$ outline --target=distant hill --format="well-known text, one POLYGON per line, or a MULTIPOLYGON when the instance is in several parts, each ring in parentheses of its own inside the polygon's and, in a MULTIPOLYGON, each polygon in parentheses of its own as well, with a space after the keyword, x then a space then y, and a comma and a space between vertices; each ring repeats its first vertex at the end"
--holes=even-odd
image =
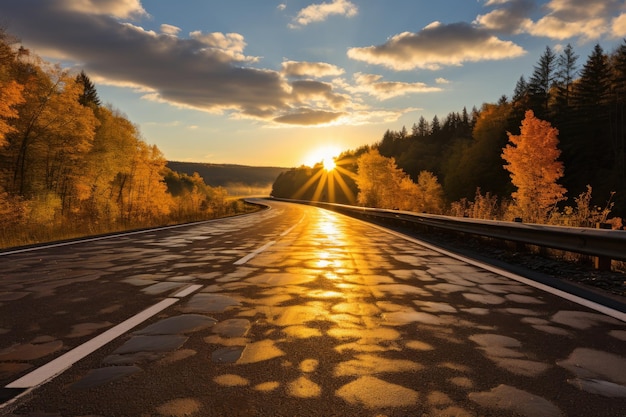
POLYGON ((218 164, 189 162, 167 161, 167 167, 177 172, 192 175, 195 171, 203 178, 205 183, 213 187, 225 187, 231 195, 259 195, 257 194, 269 195, 272 185, 280 173, 288 170, 288 168, 274 167, 259 167, 230 164, 218 164))

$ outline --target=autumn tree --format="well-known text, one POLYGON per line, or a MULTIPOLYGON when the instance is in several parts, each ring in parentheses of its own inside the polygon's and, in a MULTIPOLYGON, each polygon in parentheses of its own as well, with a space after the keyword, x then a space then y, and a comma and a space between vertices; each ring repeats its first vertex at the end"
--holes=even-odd
POLYGON ((512 194, 516 214, 529 222, 545 222, 550 212, 558 202, 564 200, 565 188, 556 182, 563 176, 563 164, 558 159, 561 151, 557 148, 558 142, 558 130, 552 126, 549 122, 536 118, 532 110, 528 110, 520 128, 520 135, 507 134, 510 142, 503 150, 502 157, 507 163, 504 167, 510 174, 512 183, 518 190, 512 194))
POLYGON ((382 156, 375 148, 359 157, 358 162, 358 172, 356 180, 359 190, 357 200, 359 204, 370 207, 385 208, 437 213, 441 212, 443 205, 443 192, 436 178, 432 173, 424 171, 419 174, 418 183, 414 183, 411 179, 402 169, 398 168, 394 159, 382 156))

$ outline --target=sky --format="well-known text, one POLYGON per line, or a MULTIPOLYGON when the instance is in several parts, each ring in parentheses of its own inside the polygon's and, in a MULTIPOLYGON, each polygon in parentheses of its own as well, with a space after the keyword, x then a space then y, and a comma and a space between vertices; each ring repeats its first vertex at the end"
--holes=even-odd
POLYGON ((157 145, 168 160, 290 167, 322 161, 323 152, 348 150, 379 141, 386 130, 410 129, 421 117, 442 119, 450 112, 497 101, 504 94, 510 97, 520 76, 529 77, 547 45, 557 53, 570 43, 575 49, 580 69, 596 43, 610 53, 626 38, 626 0, 119 0, 0 0, 0 26, 21 40, 22 45, 46 60, 78 73, 83 69, 96 86, 101 101, 122 112, 138 126, 146 143, 157 145))

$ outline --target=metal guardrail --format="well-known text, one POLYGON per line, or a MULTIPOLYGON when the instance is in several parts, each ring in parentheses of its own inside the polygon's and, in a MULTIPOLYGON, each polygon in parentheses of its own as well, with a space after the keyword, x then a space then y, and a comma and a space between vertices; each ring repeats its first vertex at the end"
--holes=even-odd
POLYGON ((369 208, 329 203, 298 200, 277 199, 277 200, 301 203, 322 207, 347 214, 398 224, 412 224, 426 228, 439 229, 482 236, 548 248, 556 249, 598 257, 597 266, 601 268, 608 260, 609 268, 611 259, 626 261, 626 231, 557 226, 462 218, 448 216, 424 214, 403 211, 369 208))

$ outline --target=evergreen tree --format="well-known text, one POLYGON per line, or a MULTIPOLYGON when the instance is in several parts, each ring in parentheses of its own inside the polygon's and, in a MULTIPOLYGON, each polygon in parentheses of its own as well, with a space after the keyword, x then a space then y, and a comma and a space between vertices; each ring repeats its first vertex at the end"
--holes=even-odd
POLYGON ((435 115, 432 120, 431 125, 431 134, 434 135, 438 134, 441 130, 441 126, 438 118, 437 115, 435 115))
POLYGON ((79 98, 79 103, 84 106, 91 106, 100 107, 101 103, 96 90, 95 85, 91 81, 84 71, 80 71, 82 72, 76 77, 76 81, 83 86, 83 92, 79 98))
POLYGON ((588 183, 602 196, 609 192, 610 171, 614 164, 614 154, 610 137, 610 70, 608 57, 598 43, 581 71, 581 76, 573 91, 573 103, 575 107, 572 122, 571 136, 563 143, 565 166, 573 168, 567 170, 567 184, 573 192, 581 193, 588 183))
POLYGON ((577 75, 577 66, 576 64, 578 57, 575 53, 571 44, 568 44, 561 54, 559 56, 557 61, 556 80, 557 91, 556 98, 557 114, 562 115, 571 105, 571 96, 573 85, 577 75))
POLYGON ((545 51, 541 57, 538 63, 534 68, 534 71, 529 81, 530 105, 542 118, 548 115, 550 96, 550 91, 554 84, 555 78, 556 56, 550 47, 546 47, 545 51))

